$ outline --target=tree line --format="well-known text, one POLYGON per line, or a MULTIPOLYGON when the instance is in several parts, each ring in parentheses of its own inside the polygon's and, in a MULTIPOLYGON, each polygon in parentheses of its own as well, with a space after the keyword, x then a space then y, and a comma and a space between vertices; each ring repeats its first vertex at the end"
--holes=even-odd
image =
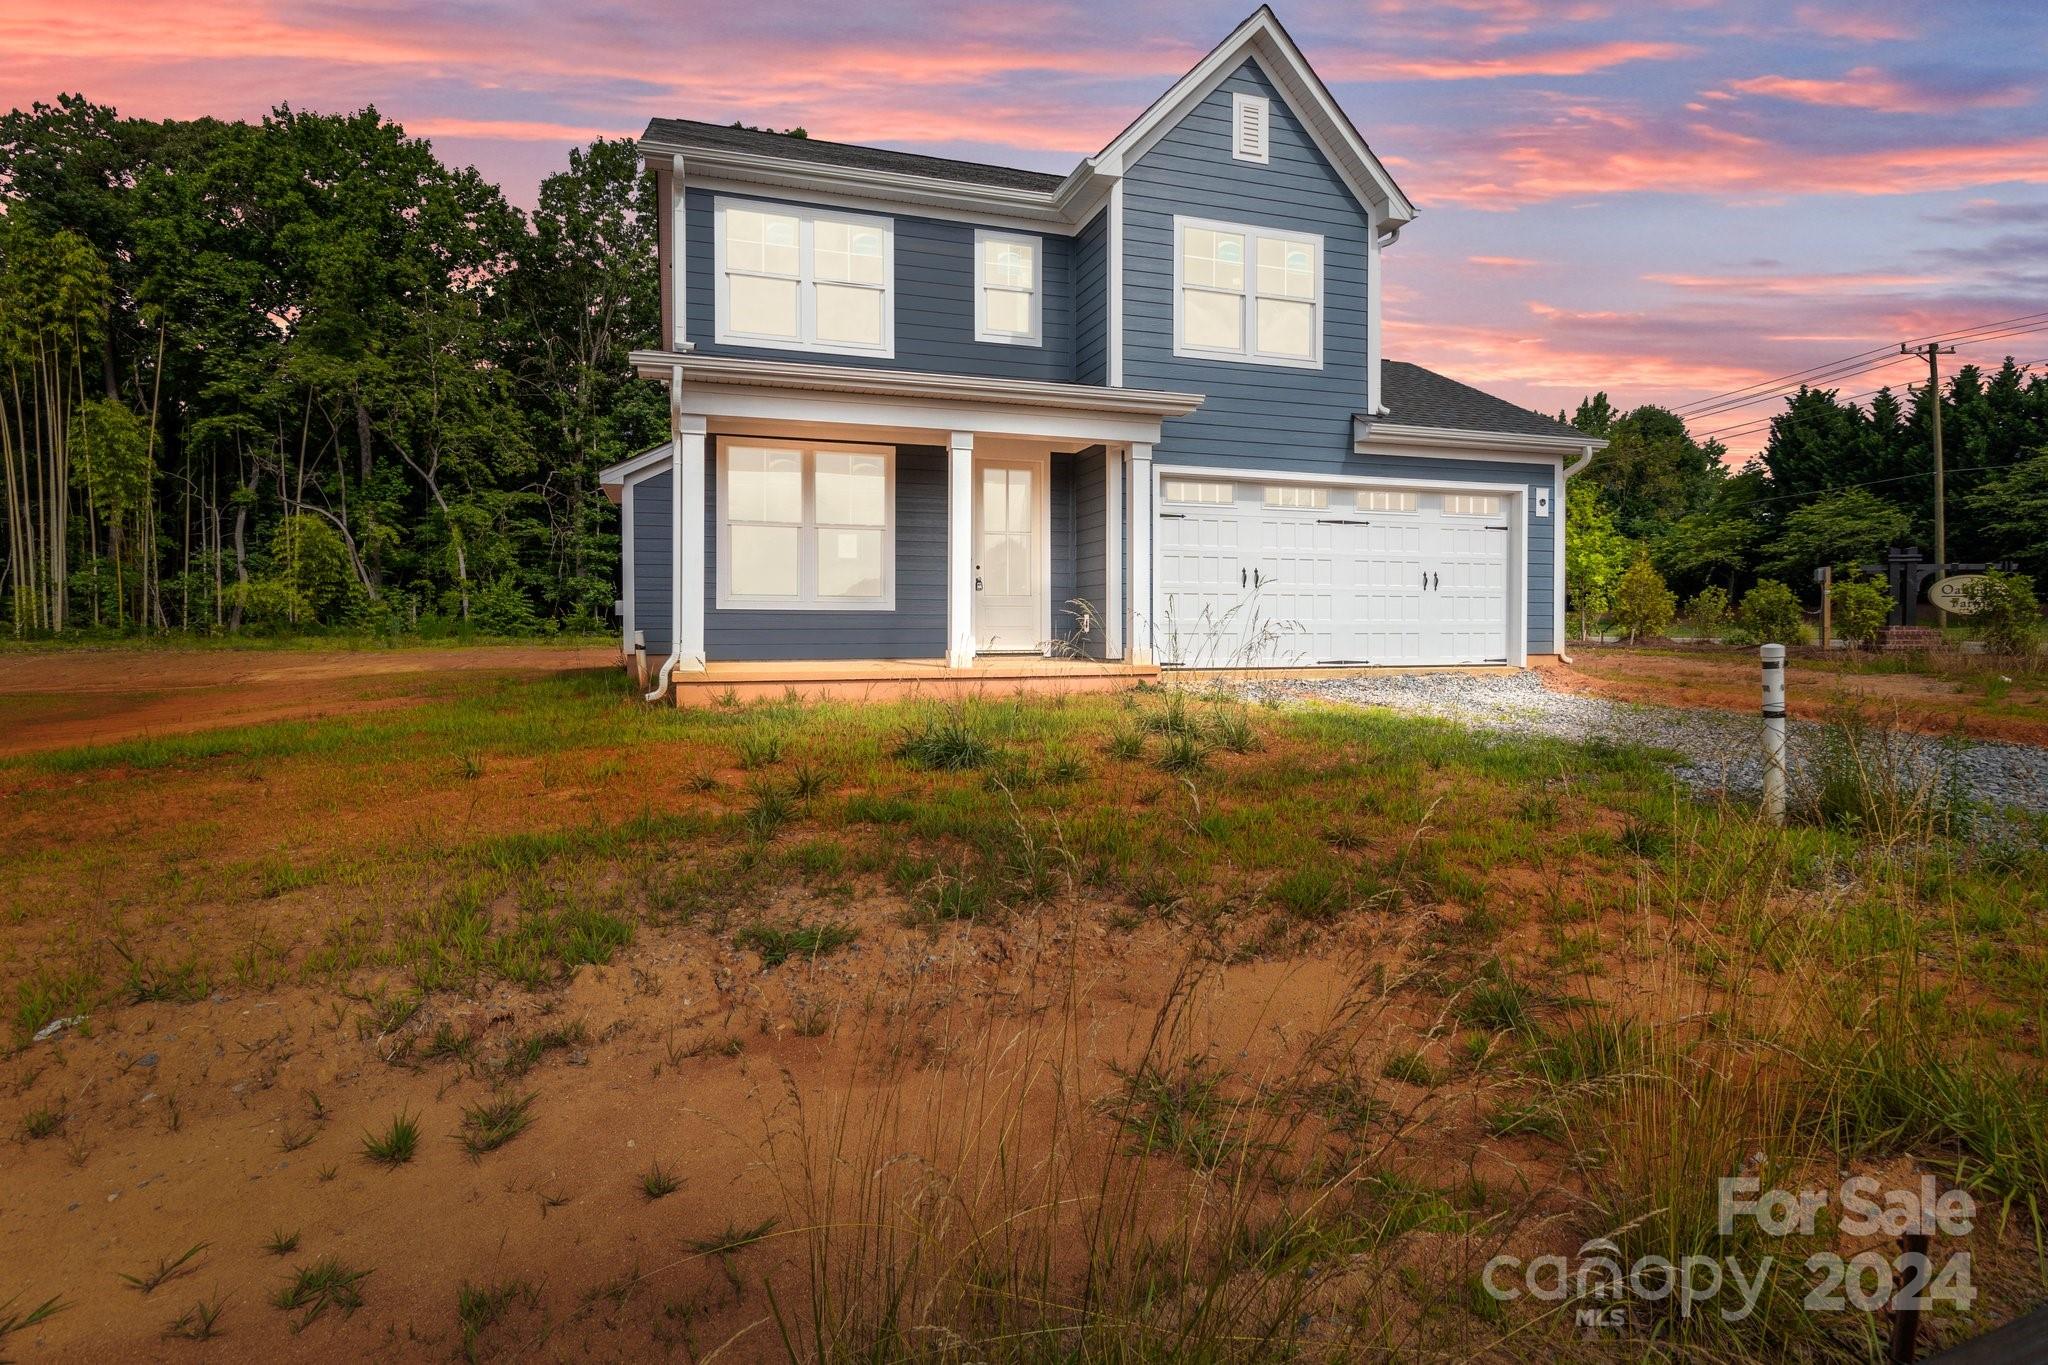
MULTIPOLYGON (((1629 630, 1680 607, 1709 632, 1729 620, 1750 636, 1797 639, 1798 599, 1814 599, 1813 570, 1830 566, 1852 581, 1893 547, 1918 547, 1932 561, 1934 548, 1933 394, 1923 385, 1901 394, 1884 387, 1864 405, 1842 399, 1837 390, 1800 388, 1771 420, 1765 448, 1737 469, 1717 440, 1696 441, 1680 417, 1656 405, 1619 413, 1603 391, 1559 419, 1610 443, 1575 481, 1567 505, 1567 599, 1581 632, 1613 615, 1629 630), (1739 606, 1762 589, 1749 619, 1738 620, 1739 606)), ((2010 564, 2019 572, 2011 590, 2030 603, 2032 584, 2048 582, 2048 378, 2008 359, 1994 371, 1964 365, 1941 387, 1949 561, 2010 564)), ((1870 623, 1871 591, 1850 587, 1840 597, 1861 629, 1870 623)))
POLYGON ((0 596, 16 635, 142 630, 348 629, 511 633, 608 628, 617 579, 617 519, 595 485, 596 470, 667 436, 665 398, 631 377, 624 356, 659 330, 652 199, 629 140, 601 140, 572 153, 524 212, 470 168, 452 168, 373 109, 336 116, 281 108, 258 123, 142 120, 72 95, 0 118, 0 480, 7 518, 0 596))
MULTIPOLYGON (((664 394, 632 378, 625 355, 660 329, 652 193, 629 140, 600 140, 573 152, 523 211, 471 168, 453 168, 374 109, 333 116, 280 107, 257 123, 135 120, 75 95, 0 116, 0 602, 14 633, 348 629, 389 633, 608 631, 619 576, 617 517, 596 486, 596 471, 667 436, 664 394)), ((1762 456, 1738 471, 1662 407, 1617 412, 1603 392, 1582 402, 1571 423, 1608 441, 1568 500, 1568 597, 1581 622, 1608 615, 1635 563, 1685 601, 1745 598, 1757 583, 1808 584, 1815 565, 1869 563, 1891 544, 1931 545, 1930 395, 1882 391, 1865 407, 1825 390, 1800 390, 1775 419, 1762 456)), ((1989 374, 1964 366, 1942 393, 1949 475, 1948 542, 1956 560, 2013 560, 2038 579, 2048 570, 2048 380, 2008 364, 1989 374)))

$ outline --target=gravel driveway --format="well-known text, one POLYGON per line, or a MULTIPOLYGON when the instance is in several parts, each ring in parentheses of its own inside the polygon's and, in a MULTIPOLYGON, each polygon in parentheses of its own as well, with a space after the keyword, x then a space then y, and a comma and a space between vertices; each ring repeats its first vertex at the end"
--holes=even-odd
MULTIPOLYGON (((1551 690, 1536 671, 1501 675, 1442 674, 1259 681, 1238 684, 1238 691, 1257 700, 1314 700, 1379 707, 1453 721, 1479 728, 1546 735, 1572 741, 1600 738, 1674 751, 1686 757, 1675 769, 1682 781, 1702 792, 1753 798, 1761 790, 1760 718, 1722 711, 1621 703, 1551 690)), ((1987 806, 2048 813, 2048 748, 1998 742, 1948 741, 1900 733, 1890 746, 1903 780, 1918 784, 1954 763, 1961 789, 1987 806)), ((1796 802, 1809 790, 1803 759, 1817 752, 1823 726, 1796 719, 1790 721, 1791 795, 1796 802)))

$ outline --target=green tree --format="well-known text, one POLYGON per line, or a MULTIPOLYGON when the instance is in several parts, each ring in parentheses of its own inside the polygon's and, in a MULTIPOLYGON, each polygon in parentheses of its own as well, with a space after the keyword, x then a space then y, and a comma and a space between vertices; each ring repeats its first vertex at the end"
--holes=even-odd
POLYGON ((1612 594, 1628 561, 1632 546, 1616 529, 1612 517, 1595 489, 1587 488, 1567 499, 1565 524, 1566 544, 1566 584, 1568 605, 1580 618, 1580 637, 1587 636, 1589 617, 1605 615, 1612 601, 1612 594))
POLYGON ((1754 640, 1765 643, 1796 644, 1804 639, 1804 615, 1797 598, 1784 583, 1773 580, 1762 580, 1744 595, 1739 609, 1738 620, 1744 632, 1754 640))
MULTIPOLYGON (((1650 540, 1676 519, 1707 507, 1727 476, 1722 448, 1710 442, 1704 446, 1691 438, 1682 420, 1663 408, 1645 405, 1607 423, 1608 446, 1597 454, 1581 479, 1599 486, 1607 496, 1620 530, 1632 538, 1650 540)), ((1600 419, 1597 413, 1588 413, 1586 419, 1596 426, 1600 419)))
POLYGON ((1618 625, 1627 630, 1632 644, 1641 636, 1657 636, 1667 632, 1675 617, 1676 600, 1644 551, 1639 549, 1617 586, 1614 597, 1613 616, 1618 625))
POLYGON ((1853 568, 1844 567, 1829 589, 1833 632, 1841 638, 1862 646, 1874 646, 1882 636, 1891 608, 1890 594, 1880 581, 1857 574, 1853 568))
POLYGON ((1993 652, 2018 659, 2031 659, 2036 651, 2043 628, 2040 604, 2031 584, 2024 576, 1991 569, 1967 589, 1966 599, 1971 609, 1970 622, 1993 652))
POLYGON ((1708 585, 1692 597, 1685 607, 1684 616, 1694 627, 1709 636, 1717 636, 1730 619, 1731 607, 1728 592, 1717 585, 1708 585))
POLYGON ((2048 450, 2042 450, 1997 472, 1957 501, 1970 510, 1978 529, 1984 559, 2014 562, 2038 581, 2048 580, 2048 450))
POLYGON ((133 604, 134 620, 141 625, 146 611, 148 556, 129 552, 130 545, 144 545, 153 533, 151 499, 155 472, 148 422, 117 399, 84 399, 74 419, 77 457, 72 467, 73 485, 85 494, 87 507, 109 534, 108 556, 115 572, 114 599, 124 616, 129 611, 127 581, 132 577, 138 580, 138 600, 133 604))
POLYGON ((1793 574, 1836 563, 1860 564, 1878 557, 1889 546, 1902 540, 1908 532, 1908 518, 1901 510, 1862 489, 1850 489, 1806 503, 1784 517, 1764 566, 1770 571, 1793 574))

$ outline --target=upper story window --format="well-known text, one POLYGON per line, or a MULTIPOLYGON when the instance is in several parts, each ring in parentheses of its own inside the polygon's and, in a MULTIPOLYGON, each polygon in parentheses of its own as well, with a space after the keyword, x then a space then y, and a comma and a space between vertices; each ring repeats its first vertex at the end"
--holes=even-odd
POLYGON ((1036 236, 1008 234, 978 228, 975 239, 976 259, 976 340, 1007 344, 1039 345, 1042 340, 1043 295, 1041 242, 1036 236))
POLYGON ((1265 164, 1269 162, 1269 101, 1264 96, 1236 93, 1233 97, 1232 154, 1235 159, 1265 164))
POLYGON ((715 212, 716 338, 721 343, 889 357, 893 354, 893 230, 891 220, 847 213, 720 199, 715 212))
POLYGON ((1322 237, 1312 234, 1175 217, 1175 355, 1311 368, 1321 367, 1322 237))

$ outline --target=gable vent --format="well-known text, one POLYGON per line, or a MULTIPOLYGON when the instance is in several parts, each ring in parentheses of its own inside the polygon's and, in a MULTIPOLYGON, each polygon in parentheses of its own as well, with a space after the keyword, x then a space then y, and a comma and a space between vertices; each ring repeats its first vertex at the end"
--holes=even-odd
POLYGON ((1235 93, 1233 97, 1233 155, 1235 159, 1264 163, 1269 162, 1269 101, 1265 97, 1235 93))

